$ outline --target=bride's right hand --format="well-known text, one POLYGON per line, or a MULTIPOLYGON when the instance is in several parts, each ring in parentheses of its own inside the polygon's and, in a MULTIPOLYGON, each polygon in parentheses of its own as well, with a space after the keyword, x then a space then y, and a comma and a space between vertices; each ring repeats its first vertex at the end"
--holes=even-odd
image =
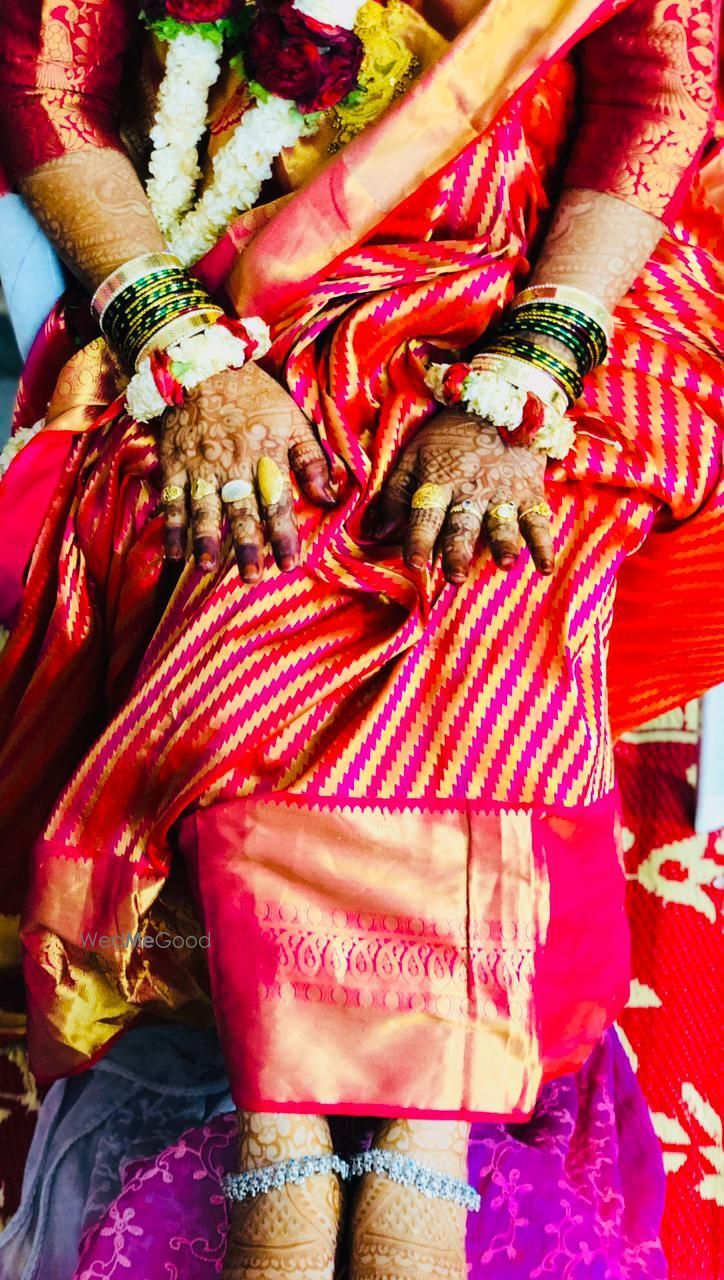
POLYGON ((165 534, 164 544, 166 559, 179 562, 185 558, 189 523, 193 533, 193 552, 197 565, 207 572, 217 566, 220 552, 222 515, 226 506, 239 570, 244 581, 252 584, 262 577, 267 534, 279 569, 290 571, 300 563, 300 542, 294 513, 290 466, 305 496, 320 506, 334 507, 336 495, 327 459, 311 424, 282 386, 252 362, 240 370, 230 370, 212 377, 187 394, 184 406, 170 409, 163 417, 160 443, 164 485, 165 534), (229 481, 246 481, 251 491, 242 500, 222 503, 221 490, 229 481), (259 462, 267 458, 259 474, 259 462))

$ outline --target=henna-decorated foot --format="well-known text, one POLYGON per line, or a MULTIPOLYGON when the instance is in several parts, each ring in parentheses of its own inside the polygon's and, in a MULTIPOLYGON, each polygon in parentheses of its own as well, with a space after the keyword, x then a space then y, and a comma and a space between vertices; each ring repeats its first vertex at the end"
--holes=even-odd
MULTIPOLYGON (((333 1173, 314 1176, 299 1184, 288 1184, 240 1202, 231 1202, 231 1219, 222 1280, 333 1280, 338 1237, 342 1216, 342 1193, 339 1178, 333 1173)), ((245 1172, 294 1158, 332 1154, 332 1143, 328 1124, 324 1117, 262 1114, 239 1112, 240 1141, 239 1170, 245 1172)))
MULTIPOLYGON (((353 1216, 350 1267, 350 1280, 467 1280, 465 1249, 466 1209, 448 1201, 428 1198, 415 1189, 398 1184, 381 1175, 369 1172, 362 1180, 353 1216)), ((399 1120, 386 1123, 379 1133, 374 1146, 407 1156, 457 1179, 466 1179, 469 1125, 462 1123, 399 1120)))

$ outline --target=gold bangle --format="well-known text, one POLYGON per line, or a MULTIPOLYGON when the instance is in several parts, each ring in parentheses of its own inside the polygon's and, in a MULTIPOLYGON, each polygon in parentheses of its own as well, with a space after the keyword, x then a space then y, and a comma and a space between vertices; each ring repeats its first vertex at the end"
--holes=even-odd
POLYGON ((97 288, 91 300, 91 310, 100 322, 107 307, 119 293, 145 275, 172 268, 179 271, 184 271, 183 265, 178 257, 170 253, 162 252, 144 254, 128 261, 109 275, 97 288))
POLYGON ((567 397, 551 374, 516 356, 482 352, 474 357, 471 366, 473 372, 493 372, 504 377, 520 390, 527 391, 535 395, 549 408, 562 415, 567 411, 569 404, 567 397))
POLYGON ((224 312, 219 308, 211 306, 203 310, 186 314, 169 322, 148 338, 135 360, 135 366, 137 370, 143 360, 154 350, 165 351, 183 339, 194 335, 211 327, 224 312))

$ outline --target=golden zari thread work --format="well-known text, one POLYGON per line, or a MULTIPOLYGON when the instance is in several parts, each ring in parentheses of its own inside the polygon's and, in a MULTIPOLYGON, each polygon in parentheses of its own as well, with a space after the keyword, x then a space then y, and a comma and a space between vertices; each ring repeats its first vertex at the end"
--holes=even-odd
POLYGON ((394 0, 382 11, 377 3, 369 1, 360 11, 355 28, 364 48, 364 56, 359 75, 358 88, 333 110, 335 139, 329 150, 335 151, 350 141, 378 118, 394 99, 403 92, 419 66, 418 60, 405 43, 404 34, 407 28, 406 7, 400 0, 394 0))

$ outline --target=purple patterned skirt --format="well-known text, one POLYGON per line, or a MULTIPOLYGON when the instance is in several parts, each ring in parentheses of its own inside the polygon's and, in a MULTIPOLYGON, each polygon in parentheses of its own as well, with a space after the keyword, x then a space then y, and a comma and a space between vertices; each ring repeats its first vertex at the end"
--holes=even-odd
MULTIPOLYGON (((474 1126, 469 1159, 470 1180, 481 1190, 483 1208, 469 1219, 468 1254, 471 1280, 659 1280, 667 1274, 658 1234, 663 1204, 664 1178, 661 1159, 645 1102, 615 1033, 609 1032, 578 1074, 545 1085, 533 1119, 520 1126, 481 1124, 474 1126)), ((221 1273, 228 1219, 219 1179, 235 1165, 235 1123, 233 1114, 222 1114, 186 1132, 158 1155, 129 1161, 123 1169, 121 1190, 84 1234, 74 1280, 210 1280, 221 1273)))

